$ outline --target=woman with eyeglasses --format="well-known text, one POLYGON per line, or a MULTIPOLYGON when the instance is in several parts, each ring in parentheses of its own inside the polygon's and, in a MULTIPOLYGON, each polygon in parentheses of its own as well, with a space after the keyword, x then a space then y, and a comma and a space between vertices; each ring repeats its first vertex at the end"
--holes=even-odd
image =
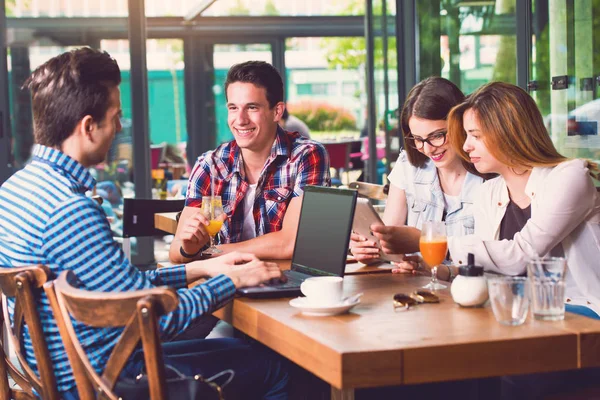
MULTIPOLYGON (((484 181, 472 165, 463 160, 447 139, 447 117, 450 110, 465 100, 464 94, 452 82, 440 77, 431 77, 422 81, 412 88, 407 97, 401 114, 400 121, 405 145, 389 177, 390 187, 383 220, 386 226, 410 226, 420 229, 424 221, 446 221, 447 235, 460 236, 473 233, 474 227, 472 211, 473 193, 484 181)), ((364 263, 379 262, 380 250, 375 243, 357 234, 352 234, 351 251, 357 260, 364 263)), ((412 272, 417 266, 417 257, 406 257, 404 262, 399 262, 394 272, 412 272)))

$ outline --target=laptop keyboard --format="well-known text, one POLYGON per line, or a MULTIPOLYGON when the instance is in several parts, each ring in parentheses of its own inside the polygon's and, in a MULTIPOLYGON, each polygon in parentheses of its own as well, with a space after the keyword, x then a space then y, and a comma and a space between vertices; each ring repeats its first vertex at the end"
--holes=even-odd
POLYGON ((267 285, 271 287, 280 288, 298 288, 307 276, 304 274, 289 270, 283 271, 283 273, 287 278, 287 282, 283 282, 282 280, 278 279, 272 279, 267 285))

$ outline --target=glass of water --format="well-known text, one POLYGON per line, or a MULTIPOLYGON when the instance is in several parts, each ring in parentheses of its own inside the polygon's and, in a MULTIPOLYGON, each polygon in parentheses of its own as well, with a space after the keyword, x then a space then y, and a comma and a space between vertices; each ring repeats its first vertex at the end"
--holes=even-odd
POLYGON ((530 298, 529 283, 527 278, 523 277, 501 276, 489 277, 487 281, 490 301, 493 313, 497 321, 504 325, 515 326, 523 324, 526 320, 529 309, 530 298))
POLYGON ((565 279, 567 268, 567 262, 565 258, 559 257, 550 257, 548 258, 537 258, 528 263, 527 267, 528 277, 530 281, 532 294, 531 299, 532 312, 535 319, 540 320, 555 321, 564 319, 565 307, 565 279))

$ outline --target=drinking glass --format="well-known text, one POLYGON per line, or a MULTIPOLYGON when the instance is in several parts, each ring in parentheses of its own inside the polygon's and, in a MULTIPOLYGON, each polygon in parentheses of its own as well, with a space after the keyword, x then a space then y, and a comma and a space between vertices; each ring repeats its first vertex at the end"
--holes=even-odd
POLYGON ((532 290, 532 307, 533 315, 536 320, 540 320, 555 321, 564 319, 566 294, 565 287, 565 279, 567 271, 567 259, 560 257, 552 257, 548 258, 538 258, 530 261, 527 266, 528 276, 532 290))
POLYGON ((419 245, 422 258, 431 268, 432 277, 431 282, 423 287, 434 291, 448 287, 438 282, 437 277, 437 266, 445 260, 448 248, 446 233, 446 227, 444 221, 429 221, 423 223, 419 245))
POLYGON ((501 276, 487 278, 490 301, 494 315, 497 321, 504 325, 513 326, 521 325, 525 322, 529 308, 530 298, 529 283, 527 278, 523 277, 501 276))
POLYGON ((221 228, 223 221, 219 218, 223 213, 221 196, 204 196, 202 199, 202 212, 209 221, 209 224, 206 229, 210 239, 210 247, 202 253, 210 255, 222 253, 215 245, 214 238, 221 228))

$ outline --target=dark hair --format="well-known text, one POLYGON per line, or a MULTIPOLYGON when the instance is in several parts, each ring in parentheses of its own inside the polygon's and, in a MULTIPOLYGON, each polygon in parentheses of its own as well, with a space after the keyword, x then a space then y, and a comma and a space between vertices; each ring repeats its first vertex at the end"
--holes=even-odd
POLYGON ((225 91, 227 96, 227 89, 229 85, 236 82, 251 83, 257 86, 265 89, 267 99, 269 103, 269 107, 272 108, 278 103, 284 101, 284 94, 283 83, 280 73, 271 64, 261 61, 250 61, 238 64, 231 67, 228 72, 225 84, 225 91))
MULTIPOLYGON (((404 148, 407 154, 409 162, 416 167, 422 167, 429 158, 411 146, 414 142, 409 127, 409 119, 413 116, 429 120, 446 120, 451 109, 465 100, 465 96, 457 86, 445 78, 439 77, 429 77, 416 84, 410 91, 405 101, 400 118, 400 123, 405 144, 404 148)), ((467 168, 470 171, 475 168, 467 168)))
POLYGON ((31 91, 34 122, 34 135, 36 143, 51 147, 59 147, 73 132, 77 125, 85 116, 90 115, 95 122, 101 122, 104 118, 110 104, 110 88, 120 85, 121 79, 120 70, 116 61, 106 52, 84 47, 64 53, 49 60, 37 68, 24 83, 23 88, 31 91))

